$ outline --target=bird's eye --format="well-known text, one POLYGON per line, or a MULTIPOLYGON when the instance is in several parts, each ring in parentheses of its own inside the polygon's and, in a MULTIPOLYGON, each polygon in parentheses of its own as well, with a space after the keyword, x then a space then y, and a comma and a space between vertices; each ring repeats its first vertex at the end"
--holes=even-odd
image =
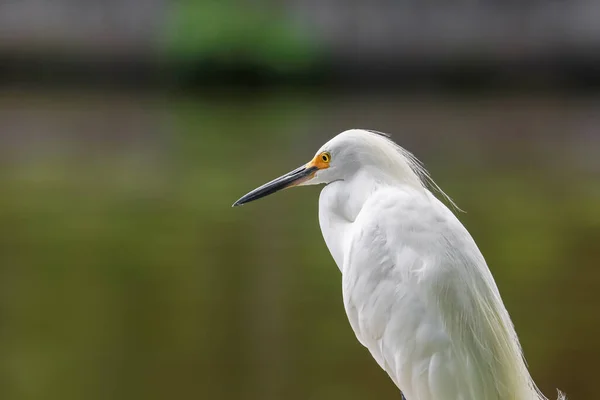
POLYGON ((331 157, 330 153, 326 152, 325 152, 321 154, 321 158, 323 162, 328 163, 330 162, 331 158, 331 157))

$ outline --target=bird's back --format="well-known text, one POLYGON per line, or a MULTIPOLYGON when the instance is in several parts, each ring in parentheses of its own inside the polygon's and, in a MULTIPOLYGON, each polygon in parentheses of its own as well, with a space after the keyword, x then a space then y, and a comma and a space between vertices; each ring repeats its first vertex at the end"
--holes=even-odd
POLYGON ((471 236, 451 212, 429 192, 408 187, 383 187, 374 192, 364 204, 355 221, 347 225, 343 238, 343 257, 342 264, 344 304, 351 324, 359 340, 371 353, 409 400, 542 400, 526 369, 516 335, 491 274, 471 236))

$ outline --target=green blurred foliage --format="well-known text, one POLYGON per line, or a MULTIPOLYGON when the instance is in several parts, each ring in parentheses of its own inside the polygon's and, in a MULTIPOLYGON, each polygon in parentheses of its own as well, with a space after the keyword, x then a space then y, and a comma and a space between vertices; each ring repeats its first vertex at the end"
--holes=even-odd
MULTIPOLYGON (((354 337, 341 305, 340 275, 322 240, 317 221, 317 187, 288 190, 246 207, 233 209, 229 206, 244 192, 306 161, 325 138, 336 133, 325 120, 332 117, 342 124, 381 119, 387 112, 371 98, 358 102, 289 93, 272 96, 225 95, 219 98, 170 98, 150 103, 136 97, 128 107, 107 97, 103 121, 114 118, 118 127, 123 114, 138 109, 158 133, 143 132, 132 139, 126 130, 109 141, 82 131, 67 140, 56 139, 53 146, 27 143, 0 167, 0 354, 0 398, 8 400, 53 399, 303 399, 398 399, 397 390, 354 337)), ((433 140, 418 155, 427 162, 436 179, 467 213, 459 214, 485 254, 519 332, 534 378, 550 397, 558 385, 576 398, 592 398, 600 353, 599 292, 600 191, 596 182, 574 172, 566 159, 557 160, 566 179, 539 165, 524 169, 506 162, 473 168, 457 144, 455 159, 438 158, 433 140)), ((437 99, 421 107, 436 118, 438 126, 450 129, 443 110, 454 107, 469 115, 481 109, 478 102, 449 107, 449 100, 437 99)), ((65 98, 50 96, 46 101, 28 106, 32 116, 50 114, 65 98)), ((503 151, 484 141, 468 141, 478 152, 503 151)), ((77 100, 63 107, 85 110, 96 108, 97 103, 77 100)), ((526 158, 536 151, 521 145, 526 158)), ((11 95, 3 104, 16 101, 11 95)))
POLYGON ((316 42, 309 37, 309 33, 284 17, 282 11, 266 5, 251 4, 234 0, 212 1, 182 0, 174 3, 168 16, 162 45, 167 59, 186 64, 197 63, 201 66, 208 63, 227 66, 246 65, 267 68, 279 73, 291 73, 305 69, 317 60, 318 52, 316 42))

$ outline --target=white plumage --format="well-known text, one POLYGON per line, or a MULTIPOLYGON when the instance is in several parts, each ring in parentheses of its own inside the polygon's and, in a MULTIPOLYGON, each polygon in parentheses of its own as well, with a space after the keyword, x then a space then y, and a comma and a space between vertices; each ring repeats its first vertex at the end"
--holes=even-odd
POLYGON ((469 233, 450 210, 427 189, 427 183, 443 194, 412 155, 379 133, 362 130, 350 130, 340 134, 321 147, 311 163, 244 196, 235 205, 243 204, 288 186, 324 183, 319 202, 319 220, 324 239, 342 275, 343 302, 351 325, 357 337, 391 378, 408 400, 537 400, 546 399, 538 390, 528 372, 514 328, 486 262, 469 233))

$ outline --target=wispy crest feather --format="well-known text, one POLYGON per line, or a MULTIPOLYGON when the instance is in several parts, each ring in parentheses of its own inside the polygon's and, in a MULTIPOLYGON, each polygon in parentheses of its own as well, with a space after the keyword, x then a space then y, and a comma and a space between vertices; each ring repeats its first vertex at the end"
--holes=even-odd
POLYGON ((365 131, 375 135, 377 135, 384 139, 396 149, 405 159, 411 169, 419 179, 423 187, 431 190, 431 191, 439 193, 442 197, 451 207, 457 211, 464 212, 463 210, 459 208, 452 198, 448 195, 438 186, 420 160, 416 158, 413 154, 396 143, 391 138, 391 134, 369 129, 365 129, 365 131))

